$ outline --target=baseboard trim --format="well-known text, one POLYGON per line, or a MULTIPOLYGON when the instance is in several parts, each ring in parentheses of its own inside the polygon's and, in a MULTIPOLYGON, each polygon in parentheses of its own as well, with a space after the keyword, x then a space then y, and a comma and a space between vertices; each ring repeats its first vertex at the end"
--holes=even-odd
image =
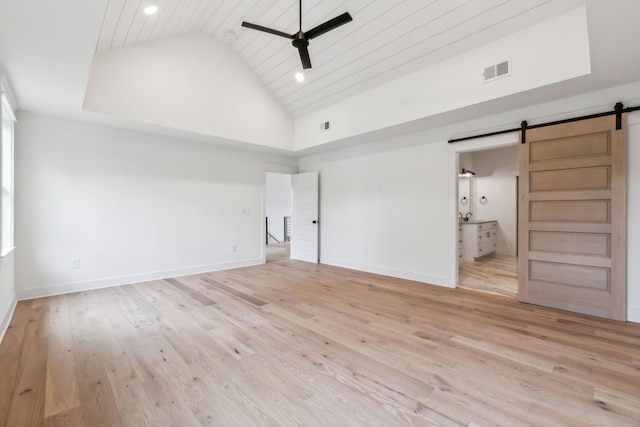
POLYGON ((447 283, 449 281, 447 277, 429 275, 421 273, 396 269, 374 265, 367 264, 332 258, 322 257, 320 262, 324 264, 361 271, 388 276, 402 279, 411 280, 428 284, 450 288, 454 287, 447 283))
POLYGON ((640 309, 628 307, 627 310, 627 321, 629 322, 640 323, 640 309))
POLYGON ((234 262, 200 266, 186 268, 123 276, 114 277, 78 282, 53 285, 49 286, 19 290, 16 295, 19 301, 91 290, 143 282, 190 275, 259 265, 264 263, 263 258, 251 259, 234 262))
POLYGON ((18 300, 15 293, 14 294, 9 309, 0 323, 0 343, 1 343, 5 335, 11 321, 17 305, 18 300))

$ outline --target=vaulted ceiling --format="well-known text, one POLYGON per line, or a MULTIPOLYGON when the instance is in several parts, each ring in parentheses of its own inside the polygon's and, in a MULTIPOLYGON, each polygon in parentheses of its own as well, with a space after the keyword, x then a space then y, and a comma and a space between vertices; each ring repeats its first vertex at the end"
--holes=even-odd
MULTIPOLYGON (((588 31, 588 56, 590 71, 582 76, 497 99, 490 110, 486 102, 458 116, 455 111, 434 111, 433 116, 451 118, 430 122, 408 117, 388 132, 397 132, 403 122, 414 131, 419 126, 438 126, 513 108, 516 95, 520 105, 543 102, 628 83, 640 81, 640 58, 632 49, 640 39, 640 28, 637 24, 640 8, 639 0, 302 0, 302 29, 306 30, 348 11, 354 21, 311 40, 309 48, 313 68, 306 72, 306 81, 301 84, 294 80, 294 73, 301 68, 298 53, 287 39, 241 27, 242 20, 292 33, 298 31, 298 1, 292 0, 0 0, 0 73, 7 74, 20 109, 45 114, 212 142, 217 142, 222 135, 201 132, 187 127, 172 127, 104 111, 88 109, 84 106, 93 63, 98 56, 137 47, 141 50, 180 38, 207 39, 223 43, 255 81, 263 85, 291 116, 296 127, 308 118, 317 129, 314 115, 374 92, 381 87, 405 80, 416 82, 411 78, 433 65, 435 69, 442 64, 540 23, 544 23, 570 10, 584 6, 588 31), (150 17, 142 11, 150 3, 156 3, 160 12, 150 17)), ((452 72, 423 83, 435 88, 444 80, 455 85, 456 73, 452 72)), ((529 73, 559 67, 542 59, 529 73)), ((481 75, 484 58, 473 63, 481 75)), ((371 126, 358 134, 367 135, 378 128, 371 126)), ((419 102, 437 102, 423 95, 419 102)), ((386 99, 375 98, 375 102, 385 104, 386 99)))
POLYGON ((242 20, 294 34, 299 28, 299 2, 295 0, 109 0, 96 50, 116 49, 143 42, 190 33, 201 33, 227 43, 235 50, 289 112, 294 116, 300 115, 460 53, 554 16, 583 3, 579 0, 412 0, 397 1, 367 0, 303 0, 302 5, 302 30, 308 30, 346 11, 354 18, 352 22, 312 40, 309 47, 313 68, 306 71, 306 81, 301 84, 294 79, 295 72, 301 70, 300 60, 296 50, 287 39, 241 27, 242 20), (159 7, 158 13, 149 17, 142 10, 153 2, 159 7))

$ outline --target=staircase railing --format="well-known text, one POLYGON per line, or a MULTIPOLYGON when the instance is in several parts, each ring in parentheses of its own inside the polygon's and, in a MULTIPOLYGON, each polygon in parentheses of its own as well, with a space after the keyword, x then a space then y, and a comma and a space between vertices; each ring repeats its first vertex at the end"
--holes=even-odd
POLYGON ((268 217, 265 217, 265 232, 266 230, 265 239, 265 244, 268 245, 269 243, 269 238, 273 239, 275 242, 280 243, 282 242, 278 240, 278 239, 269 232, 269 226, 268 217))

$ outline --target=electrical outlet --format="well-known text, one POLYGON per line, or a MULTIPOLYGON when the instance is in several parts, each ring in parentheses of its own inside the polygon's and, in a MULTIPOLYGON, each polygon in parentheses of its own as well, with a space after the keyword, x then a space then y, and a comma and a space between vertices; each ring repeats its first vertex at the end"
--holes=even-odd
POLYGON ((71 262, 71 268, 74 269, 79 269, 80 267, 80 259, 78 258, 73 258, 71 262))
POLYGON ((237 245, 235 244, 234 243, 231 247, 231 252, 235 253, 236 251, 237 253, 237 245))

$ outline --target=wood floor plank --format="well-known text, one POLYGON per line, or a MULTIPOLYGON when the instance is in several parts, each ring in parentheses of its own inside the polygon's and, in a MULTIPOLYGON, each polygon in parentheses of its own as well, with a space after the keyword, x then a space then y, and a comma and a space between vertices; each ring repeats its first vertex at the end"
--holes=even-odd
POLYGON ((97 296, 105 316, 109 322, 114 328, 123 325, 127 325, 131 323, 125 314, 124 309, 125 305, 125 301, 128 297, 121 287, 112 287, 110 288, 105 288, 94 290, 97 296))
POLYGON ((8 326, 3 339, 0 345, 0 355, 3 354, 21 351, 23 343, 24 343, 25 331, 29 322, 29 313, 33 305, 33 301, 22 301, 16 305, 13 316, 8 326))
POLYGON ((125 408, 129 406, 134 402, 145 402, 147 397, 143 387, 139 379, 136 374, 128 355, 126 354, 103 361, 104 366, 114 398, 116 404, 119 409, 125 408))
POLYGON ((260 425, 253 420, 250 414, 247 414, 243 405, 238 404, 230 399, 224 394, 215 393, 207 396, 192 404, 191 409, 201 425, 205 427, 248 427, 260 425))
POLYGON ((12 403, 15 385, 17 380, 21 359, 24 353, 23 349, 25 334, 29 320, 29 312, 32 308, 33 302, 29 301, 25 301, 18 304, 15 309, 12 319, 9 324, 0 346, 0 426, 8 425, 8 416, 12 403))
POLYGON ((47 363, 48 343, 47 338, 27 338, 25 344, 15 385, 7 419, 7 426, 37 426, 44 425, 47 363))
MULTIPOLYGON (((292 261, 278 255, 273 263, 19 302, 4 340, 0 345, 0 425, 95 426, 323 426, 332 425, 365 426, 640 426, 640 326, 518 303, 515 299, 463 289, 450 289, 329 266, 292 261)), ((498 259, 490 287, 510 278, 509 264, 498 259)))
POLYGON ((213 287, 221 289, 228 293, 257 306, 261 306, 267 304, 266 302, 245 293, 239 290, 233 288, 215 280, 207 278, 202 280, 209 285, 213 287))
POLYGON ((164 422, 156 408, 147 403, 137 402, 137 403, 120 408, 119 411, 120 419, 123 427, 154 426, 170 425, 165 418, 164 422))
POLYGON ((186 285, 182 280, 178 279, 173 279, 169 278, 164 280, 165 282, 170 284, 201 304, 207 306, 215 304, 215 302, 201 293, 186 285))
POLYGON ((98 346, 91 335, 74 338, 74 348, 76 375, 78 381, 80 400, 80 408, 84 425, 99 426, 112 426, 117 427, 121 425, 119 415, 112 390, 109 383, 108 377, 98 350, 98 346))
POLYGON ((464 262, 459 264, 459 278, 458 283, 461 288, 471 289, 503 296, 517 297, 518 287, 517 257, 513 256, 493 254, 471 262, 464 262))
POLYGON ((126 410, 126 419, 151 418, 158 417, 161 421, 158 425, 180 425, 184 422, 193 425, 197 425, 196 417, 188 407, 187 399, 196 400, 206 393, 208 389, 200 379, 196 377, 172 347, 170 343, 161 335, 156 335, 145 339, 136 346, 129 349, 129 361, 146 394, 146 400, 140 402, 144 407, 144 412, 136 411, 129 406, 126 410), (153 408, 152 412, 148 408, 149 404, 153 408))
POLYGON ((144 338, 158 334, 157 324, 164 316, 162 312, 156 309, 156 307, 147 300, 144 297, 134 285, 128 285, 119 287, 124 293, 123 298, 120 303, 124 309, 125 315, 140 337, 144 338))
POLYGON ((0 354, 0 426, 6 426, 8 422, 8 417, 12 404, 14 389, 18 374, 18 370, 22 356, 22 351, 14 351, 12 352, 0 354))
POLYGON ((74 427, 83 426, 82 415, 80 407, 78 406, 56 414, 50 416, 45 419, 45 427, 74 427))
POLYGON ((171 313, 175 314, 188 310, 191 314, 190 318, 198 323, 201 328, 207 330, 217 327, 217 321, 220 317, 217 312, 215 304, 204 305, 170 285, 163 281, 157 281, 143 285, 136 285, 136 290, 142 294, 157 310, 165 314, 171 313))
POLYGON ((25 327, 20 359, 9 410, 7 417, 7 425, 44 425, 44 417, 48 350, 47 325, 46 316, 48 309, 43 303, 43 299, 31 300, 25 317, 27 322, 25 327))
POLYGON ((46 392, 45 418, 49 418, 61 413, 68 412, 79 406, 80 402, 79 390, 75 367, 75 355, 72 346, 52 340, 53 344, 49 345, 47 361, 46 392))

